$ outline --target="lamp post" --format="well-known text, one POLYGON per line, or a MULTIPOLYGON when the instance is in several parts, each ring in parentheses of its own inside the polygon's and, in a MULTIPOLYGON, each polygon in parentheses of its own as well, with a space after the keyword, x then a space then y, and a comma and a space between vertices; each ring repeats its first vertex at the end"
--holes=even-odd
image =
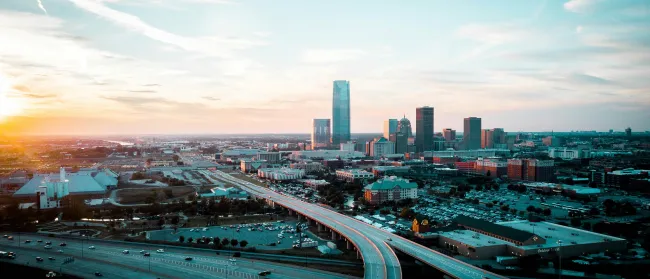
POLYGON ((559 245, 558 251, 559 253, 559 279, 561 279, 562 275, 562 249, 561 251, 562 244, 562 240, 558 240, 557 242, 559 245))

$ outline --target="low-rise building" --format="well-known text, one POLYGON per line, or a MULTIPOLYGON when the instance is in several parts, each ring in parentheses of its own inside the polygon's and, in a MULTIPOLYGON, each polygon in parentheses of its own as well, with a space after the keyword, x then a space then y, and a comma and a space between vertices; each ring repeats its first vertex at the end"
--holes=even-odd
POLYGON ((337 170, 336 173, 336 177, 341 180, 343 180, 349 182, 359 181, 363 180, 372 179, 376 176, 372 173, 364 170, 358 169, 344 169, 342 170, 337 170))
POLYGON ((330 185, 330 183, 325 180, 307 179, 299 181, 303 183, 303 185, 310 187, 314 189, 319 189, 322 187, 326 187, 330 185))
POLYGON ((283 181, 300 179, 305 176, 305 171, 301 169, 281 168, 262 168, 257 170, 258 177, 272 180, 277 181, 283 181))
POLYGON ((223 160, 227 160, 236 162, 244 158, 251 159, 256 158, 258 154, 265 152, 265 151, 257 149, 230 149, 223 151, 220 155, 220 159, 223 160))
POLYGON ((320 163, 316 162, 297 162, 299 163, 294 163, 290 164, 290 168, 295 169, 303 169, 307 174, 319 172, 324 170, 324 166, 320 163))
POLYGON ((380 204, 387 201, 398 201, 406 199, 418 199, 417 190, 418 188, 417 183, 404 179, 393 176, 379 180, 364 187, 364 197, 366 201, 372 204, 380 204))
POLYGON ((281 160, 281 153, 277 152, 261 152, 256 155, 256 158, 258 161, 262 161, 263 160, 270 164, 275 164, 280 162, 281 160))
POLYGON ((625 169, 623 170, 618 170, 606 173, 606 184, 610 187, 615 187, 625 189, 629 187, 632 180, 639 179, 648 178, 650 171, 646 170, 625 169))
POLYGON ((312 150, 310 151, 294 151, 289 155, 289 159, 296 161, 307 159, 329 160, 332 159, 345 159, 362 158, 366 156, 362 152, 343 150, 312 150))
POLYGON ((266 168, 269 164, 265 161, 259 161, 248 159, 241 159, 240 162, 240 167, 242 172, 247 173, 253 173, 257 172, 260 168, 266 168))

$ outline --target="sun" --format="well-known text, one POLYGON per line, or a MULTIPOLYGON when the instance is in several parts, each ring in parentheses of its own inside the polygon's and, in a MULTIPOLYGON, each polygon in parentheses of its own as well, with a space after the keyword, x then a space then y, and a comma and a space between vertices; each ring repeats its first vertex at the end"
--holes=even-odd
POLYGON ((5 117, 12 116, 19 114, 22 110, 22 106, 20 101, 14 98, 9 98, 8 94, 10 86, 10 81, 1 74, 0 75, 0 119, 5 117))

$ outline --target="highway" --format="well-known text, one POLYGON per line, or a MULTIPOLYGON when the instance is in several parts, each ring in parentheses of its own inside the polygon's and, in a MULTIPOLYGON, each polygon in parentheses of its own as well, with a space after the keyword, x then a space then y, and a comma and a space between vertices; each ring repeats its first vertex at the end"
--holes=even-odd
POLYGON ((345 278, 355 278, 350 276, 318 270, 284 264, 238 258, 233 262, 229 257, 217 255, 213 252, 182 247, 176 248, 164 247, 164 253, 156 252, 160 247, 124 242, 103 242, 90 240, 53 238, 35 234, 22 234, 20 238, 22 242, 18 242, 18 237, 14 235, 15 240, 0 239, 0 251, 13 251, 18 253, 17 263, 23 264, 28 261, 32 264, 36 263, 35 257, 40 256, 46 260, 38 264, 49 263, 48 256, 56 257, 55 261, 62 260, 67 257, 75 257, 75 262, 63 266, 64 271, 68 268, 74 268, 78 262, 83 262, 81 270, 88 272, 83 266, 92 263, 94 267, 103 266, 98 271, 104 274, 104 277, 113 278, 227 278, 254 279, 261 278, 257 273, 267 270, 272 272, 266 278, 345 278), (121 273, 132 271, 150 275, 143 277, 135 276, 121 273), (44 249, 47 241, 52 241, 52 249, 44 249), (139 252, 144 248, 150 253, 148 257, 139 252), (66 246, 58 246, 62 242, 66 242, 66 246), (24 243, 28 238, 32 243, 24 243), (123 250, 128 250, 129 254, 124 254, 123 250), (185 259, 191 257, 191 262, 185 259), (39 244, 38 240, 44 241, 39 244), (94 249, 89 248, 94 245, 94 249))
POLYGON ((329 227, 337 228, 345 228, 340 232, 358 247, 363 257, 366 268, 365 278, 401 278, 401 270, 399 261, 390 247, 397 249, 431 266, 440 270, 453 277, 461 279, 508 278, 484 270, 448 256, 413 242, 350 217, 314 204, 308 203, 292 197, 280 194, 268 189, 235 177, 218 170, 214 172, 225 180, 240 187, 245 190, 284 206, 311 218, 329 227), (383 274, 381 268, 377 268, 376 265, 384 265, 383 274))

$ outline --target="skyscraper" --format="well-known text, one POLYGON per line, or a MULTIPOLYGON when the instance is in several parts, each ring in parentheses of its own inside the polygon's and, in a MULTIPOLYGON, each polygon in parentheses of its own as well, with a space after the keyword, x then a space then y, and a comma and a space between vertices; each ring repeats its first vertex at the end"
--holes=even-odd
POLYGON ((474 117, 464 118, 463 146, 465 150, 470 150, 481 149, 481 118, 474 117))
POLYGON ((489 129, 482 129, 481 132, 481 148, 485 149, 488 148, 492 148, 494 143, 493 142, 493 130, 489 129))
POLYGON ((630 127, 629 127, 625 129, 625 132, 626 136, 630 137, 632 135, 632 131, 630 127))
POLYGON ((450 128, 446 128, 444 129, 443 130, 443 136, 447 142, 451 142, 455 141, 456 137, 456 130, 450 128))
POLYGON ((332 144, 335 146, 339 146, 339 144, 349 141, 351 137, 350 122, 350 90, 349 81, 343 80, 337 80, 333 82, 333 100, 332 113, 333 117, 332 130, 333 130, 332 137, 332 144))
POLYGON ((313 127, 311 135, 312 149, 315 149, 319 147, 326 147, 329 145, 331 136, 330 123, 330 119, 313 119, 313 127))
POLYGON ((398 121, 397 119, 389 119, 384 121, 384 124, 383 137, 390 140, 391 139, 391 135, 397 133, 398 121))
POLYGON ((433 150, 434 119, 434 108, 427 106, 416 108, 416 138, 415 143, 417 152, 429 151, 433 150))

